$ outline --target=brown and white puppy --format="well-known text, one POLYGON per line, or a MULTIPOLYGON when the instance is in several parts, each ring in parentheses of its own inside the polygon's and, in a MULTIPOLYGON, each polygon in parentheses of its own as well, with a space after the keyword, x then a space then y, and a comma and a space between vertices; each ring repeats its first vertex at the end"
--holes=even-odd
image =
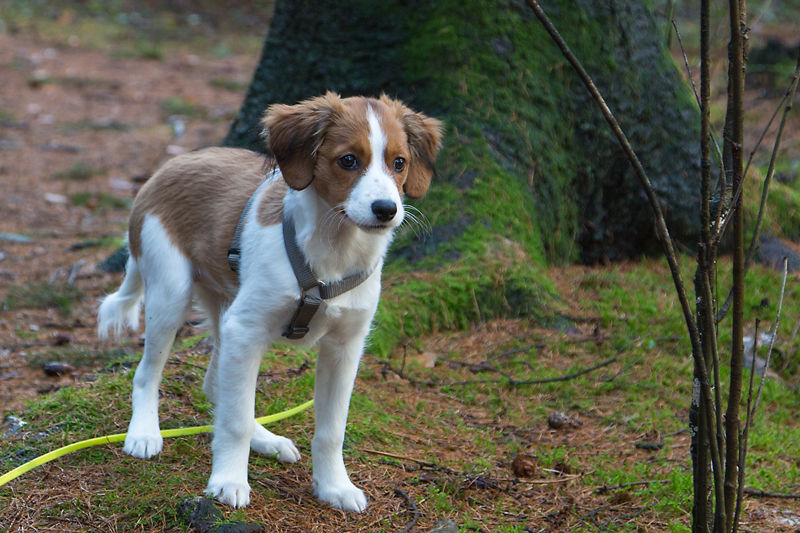
POLYGON ((356 288, 322 304, 303 340, 289 342, 304 345, 319 343, 315 390, 316 427, 312 447, 314 493, 318 498, 344 510, 363 511, 367 504, 364 494, 350 482, 341 453, 349 403, 359 361, 379 298, 381 267, 394 230, 405 218, 403 194, 415 199, 427 192, 440 142, 440 123, 382 95, 381 99, 346 98, 330 93, 293 106, 273 105, 262 120, 269 133, 269 145, 279 168, 263 176, 269 161, 260 155, 240 149, 211 148, 176 157, 159 170, 142 188, 133 206, 129 231, 130 256, 123 285, 101 303, 98 320, 100 337, 128 326, 137 330, 142 299, 145 303, 146 340, 143 358, 135 373, 132 397, 133 413, 123 451, 147 459, 163 449, 158 420, 158 390, 164 365, 177 330, 184 321, 194 299, 207 314, 217 347, 205 378, 204 391, 215 406, 212 472, 206 492, 237 508, 249 504, 247 470, 249 449, 292 463, 301 457, 291 440, 273 434, 254 421, 255 386, 261 357, 267 345, 282 338, 281 333, 297 307, 301 291, 285 250, 281 222, 284 215, 293 219, 299 245, 317 278, 326 283, 375 268, 369 278, 356 288), (228 267, 227 252, 248 199, 265 179, 269 182, 262 188, 244 222, 239 277, 228 267))

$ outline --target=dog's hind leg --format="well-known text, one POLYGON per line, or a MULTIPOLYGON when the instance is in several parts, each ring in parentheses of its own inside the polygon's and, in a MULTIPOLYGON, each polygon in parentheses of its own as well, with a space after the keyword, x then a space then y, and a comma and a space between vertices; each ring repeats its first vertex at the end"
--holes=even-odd
POLYGON ((142 231, 143 252, 138 261, 145 287, 145 347, 143 357, 137 368, 133 381, 132 404, 133 412, 123 451, 135 457, 148 458, 161 452, 163 441, 159 430, 158 407, 159 387, 164 367, 177 331, 186 318, 191 305, 192 289, 191 264, 171 242, 157 218, 147 216, 142 231))

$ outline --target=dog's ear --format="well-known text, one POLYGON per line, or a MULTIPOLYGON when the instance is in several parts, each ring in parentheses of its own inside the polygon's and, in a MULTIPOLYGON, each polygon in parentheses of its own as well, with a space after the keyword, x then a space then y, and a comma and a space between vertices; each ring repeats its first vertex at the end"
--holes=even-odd
POLYGON ((322 96, 313 98, 292 106, 280 104, 273 105, 268 108, 261 122, 267 132, 269 149, 276 159, 285 180, 292 189, 301 190, 309 186, 313 180, 316 163, 317 152, 322 144, 326 130, 331 121, 341 109, 341 98, 333 92, 329 92, 322 96))
POLYGON ((404 185, 404 191, 409 198, 416 199, 421 198, 427 192, 435 169, 434 164, 436 157, 441 146, 442 130, 442 123, 438 120, 413 111, 401 103, 382 95, 380 100, 393 108, 405 131, 411 153, 411 161, 409 162, 407 179, 404 185))

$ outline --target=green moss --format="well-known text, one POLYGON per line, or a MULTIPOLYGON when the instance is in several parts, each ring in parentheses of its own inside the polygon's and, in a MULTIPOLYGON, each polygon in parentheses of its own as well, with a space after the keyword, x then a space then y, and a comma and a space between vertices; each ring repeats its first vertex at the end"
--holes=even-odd
POLYGON ((543 322, 550 322, 559 304, 556 292, 543 272, 518 244, 508 240, 498 240, 483 245, 482 249, 465 253, 460 259, 445 266, 424 271, 407 269, 402 262, 388 266, 385 271, 384 291, 375 320, 375 327, 370 338, 371 351, 384 357, 401 339, 414 338, 426 333, 450 329, 463 329, 486 320, 502 316, 528 316, 543 322))

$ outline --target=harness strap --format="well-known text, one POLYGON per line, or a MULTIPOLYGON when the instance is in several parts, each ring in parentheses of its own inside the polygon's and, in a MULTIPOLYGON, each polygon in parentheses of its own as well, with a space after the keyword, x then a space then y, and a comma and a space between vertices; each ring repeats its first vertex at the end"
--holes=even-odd
POLYGON ((228 251, 228 262, 231 269, 238 275, 241 264, 241 239, 244 226, 247 216, 259 192, 271 181, 266 178, 251 196, 248 201, 244 209, 237 225, 231 246, 228 251))
POLYGON ((322 301, 334 298, 356 287, 368 279, 374 271, 374 267, 367 271, 357 273, 334 282, 326 283, 318 280, 308 264, 297 242, 296 233, 293 220, 284 212, 282 225, 285 247, 294 273, 302 290, 302 296, 298 307, 282 335, 290 339, 301 339, 308 333, 311 320, 320 306, 322 301), (319 288, 319 297, 308 293, 315 287, 319 288))
MULTIPOLYGON (((285 247, 295 276, 302 290, 301 300, 291 320, 282 333, 284 337, 295 340, 303 338, 308 332, 310 323, 323 300, 332 299, 356 287, 368 279, 374 271, 374 267, 367 271, 357 273, 337 281, 326 283, 318 280, 308 264, 303 253, 298 244, 293 220, 284 213, 282 225, 285 247), (308 293, 315 287, 319 289, 319 297, 308 293)), ((241 238, 247 216, 258 194, 271 181, 267 178, 256 190, 248 201, 243 211, 236 229, 231 246, 228 251, 228 261, 232 270, 238 275, 241 265, 241 238)))

